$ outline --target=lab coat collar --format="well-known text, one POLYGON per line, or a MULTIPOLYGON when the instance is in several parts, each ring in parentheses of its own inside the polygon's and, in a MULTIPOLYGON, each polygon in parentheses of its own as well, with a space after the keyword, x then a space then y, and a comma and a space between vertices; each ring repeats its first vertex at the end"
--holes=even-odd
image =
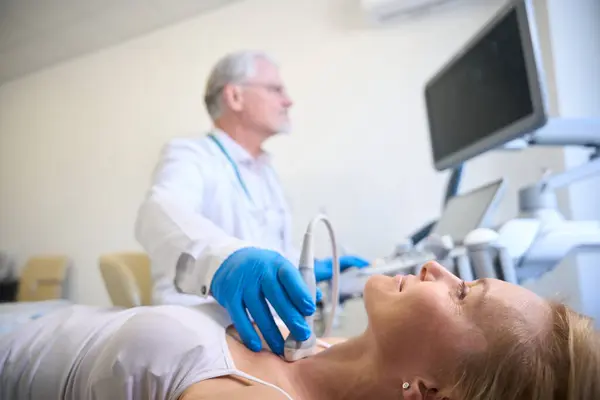
POLYGON ((256 159, 245 149, 234 140, 227 134, 223 131, 215 128, 213 132, 216 138, 220 141, 234 161, 238 163, 250 164, 258 162, 263 162, 270 163, 271 159, 271 155, 267 152, 263 150, 263 151, 256 159))

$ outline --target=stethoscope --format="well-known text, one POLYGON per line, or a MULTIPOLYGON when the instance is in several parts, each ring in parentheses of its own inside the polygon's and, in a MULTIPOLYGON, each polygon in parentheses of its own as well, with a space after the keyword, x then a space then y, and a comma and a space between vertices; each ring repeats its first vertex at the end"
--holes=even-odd
POLYGON ((250 194, 244 181, 241 176, 239 169, 237 165, 231 157, 220 141, 212 133, 208 135, 208 136, 215 144, 226 158, 235 172, 237 179, 240 185, 241 186, 250 202, 254 203, 254 202, 250 194))
MULTIPOLYGON (((221 152, 226 158, 233 169, 240 185, 244 191, 249 201, 255 206, 256 206, 244 181, 237 165, 225 148, 222 143, 218 140, 215 135, 211 133, 207 135, 214 143, 218 147, 221 152)), ((284 229, 282 228, 280 235, 282 240, 284 240, 284 229)), ((263 224, 266 223, 265 215, 262 216, 263 224)))

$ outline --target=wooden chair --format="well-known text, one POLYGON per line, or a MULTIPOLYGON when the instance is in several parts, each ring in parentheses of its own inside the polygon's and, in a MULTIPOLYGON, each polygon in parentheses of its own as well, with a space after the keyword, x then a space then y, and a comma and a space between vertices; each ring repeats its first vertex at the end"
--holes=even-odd
POLYGON ((65 298, 65 285, 70 267, 70 259, 63 255, 49 255, 47 256, 36 256, 28 259, 21 272, 19 280, 19 286, 17 294, 17 302, 23 302, 53 300, 65 298))
POLYGON ((152 304, 152 281, 149 257, 145 253, 137 252, 120 252, 101 255, 99 259, 99 267, 108 293, 113 305, 127 308, 152 304))

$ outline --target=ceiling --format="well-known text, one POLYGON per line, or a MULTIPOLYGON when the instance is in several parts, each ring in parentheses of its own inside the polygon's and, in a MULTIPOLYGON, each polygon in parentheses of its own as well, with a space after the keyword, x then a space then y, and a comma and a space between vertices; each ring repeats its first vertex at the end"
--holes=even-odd
POLYGON ((199 14, 240 0, 0 0, 0 85, 8 81, 56 64, 63 61, 110 46, 199 14))

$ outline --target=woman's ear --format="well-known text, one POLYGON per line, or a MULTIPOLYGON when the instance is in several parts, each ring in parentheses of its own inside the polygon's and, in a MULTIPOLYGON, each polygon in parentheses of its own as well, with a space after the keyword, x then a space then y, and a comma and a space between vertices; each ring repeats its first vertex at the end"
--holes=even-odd
POLYGON ((443 398, 438 395, 438 389, 431 383, 419 378, 407 381, 407 382, 403 384, 403 399, 408 400, 448 400, 450 399, 443 398))
POLYGON ((427 399, 423 396, 423 393, 421 389, 421 385, 420 380, 416 379, 415 380, 407 381, 403 383, 402 390, 402 398, 405 400, 423 400, 427 399))

